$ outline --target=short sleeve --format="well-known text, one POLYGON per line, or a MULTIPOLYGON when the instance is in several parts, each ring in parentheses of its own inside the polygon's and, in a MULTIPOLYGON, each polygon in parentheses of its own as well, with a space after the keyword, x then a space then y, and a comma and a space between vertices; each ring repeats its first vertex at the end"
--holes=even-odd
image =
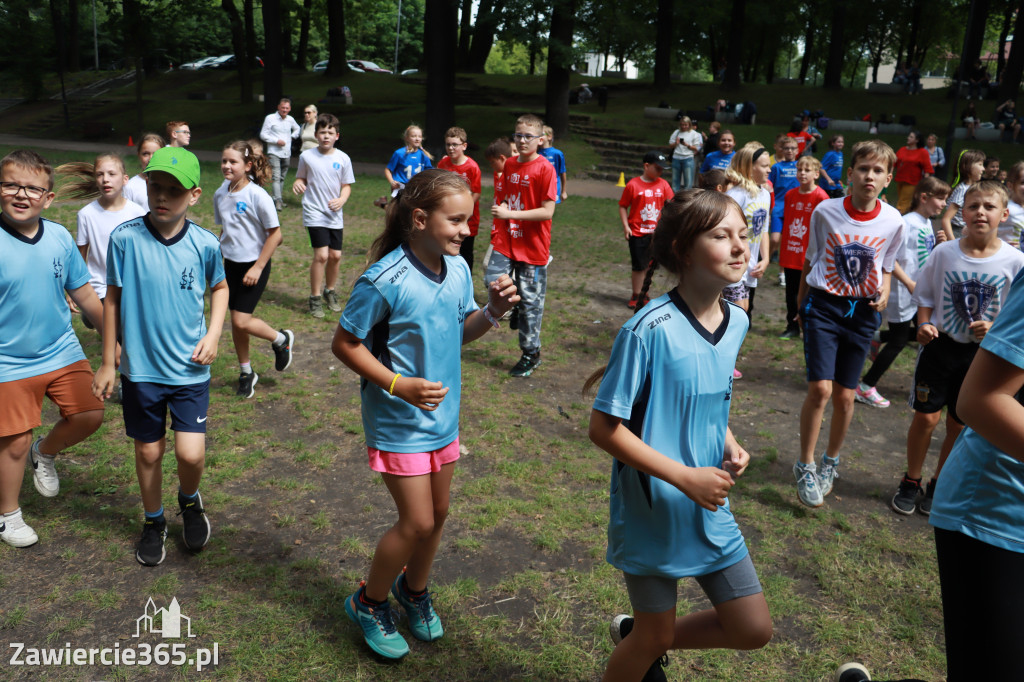
POLYGON ((112 234, 108 244, 108 249, 106 263, 107 272, 106 281, 107 285, 120 287, 122 286, 123 266, 125 249, 124 244, 124 228, 115 230, 112 234))
POLYGON ((422 156, 423 160, 423 169, 429 169, 433 168, 431 160, 426 154, 421 151, 422 156))
POLYGON ((346 156, 342 163, 342 167, 340 170, 340 184, 344 185, 347 184, 355 184, 355 179, 352 164, 350 158, 346 156))
POLYGON ((933 274, 937 267, 941 270, 939 263, 943 253, 936 248, 926 261, 924 267, 918 272, 915 289, 912 298, 912 302, 920 307, 935 308, 935 278, 933 274))
POLYGON ((482 187, 482 175, 479 166, 474 162, 469 174, 470 176, 470 186, 471 192, 478 194, 481 193, 482 187))
POLYGON ((883 254, 882 267, 884 272, 892 272, 893 269, 899 255, 904 246, 905 238, 907 227, 901 218, 898 228, 896 232, 887 244, 885 253, 883 254))
POLYGON ((90 274, 85 262, 68 234, 66 253, 67 275, 65 282, 65 289, 69 291, 75 290, 88 283, 90 278, 90 274))
POLYGON ((222 194, 220 189, 215 194, 213 200, 213 213, 214 215, 213 220, 215 225, 223 225, 223 217, 220 211, 220 201, 222 194))
POLYGON ((382 320, 391 309, 385 297, 364 274, 358 279, 339 321, 339 325, 359 339, 365 339, 376 324, 382 320))
POLYGON ((209 287, 211 288, 215 286, 225 279, 225 273, 223 265, 223 260, 218 241, 213 243, 204 250, 204 267, 206 279, 209 287))
POLYGON ((79 211, 76 221, 77 225, 76 244, 80 246, 84 246, 91 243, 91 237, 88 220, 83 218, 83 211, 79 211))
POLYGON ((594 409, 621 419, 630 419, 634 406, 648 379, 648 364, 647 351, 641 339, 630 330, 622 328, 617 336, 594 404, 594 409))
POLYGON ((632 183, 627 183, 622 192, 618 205, 624 208, 630 206, 633 196, 633 187, 632 183))
POLYGON ((300 154, 296 174, 296 178, 302 179, 306 179, 308 172, 308 168, 304 157, 305 153, 300 154))
POLYGON ((391 158, 386 167, 390 171, 394 174, 397 169, 402 165, 402 154, 403 150, 399 149, 392 154, 391 158))
POLYGON ((278 214, 272 198, 269 194, 264 191, 256 191, 257 198, 256 207, 258 217, 263 228, 267 231, 281 226, 278 214))
POLYGON ((821 214, 817 208, 811 213, 808 241, 808 246, 805 255, 805 260, 813 263, 820 247, 819 241, 823 238, 818 234, 823 228, 823 220, 821 214))
POLYGON ((1015 276, 1007 294, 1005 302, 997 318, 981 343, 981 347, 1014 365, 1024 370, 1024 309, 1024 269, 1015 276))

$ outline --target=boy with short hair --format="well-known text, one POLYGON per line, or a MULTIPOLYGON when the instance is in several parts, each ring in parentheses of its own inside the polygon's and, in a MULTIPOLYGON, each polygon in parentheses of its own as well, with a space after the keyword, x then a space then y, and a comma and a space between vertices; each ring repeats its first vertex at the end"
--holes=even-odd
POLYGON ((94 395, 107 398, 114 386, 115 350, 119 329, 122 337, 121 371, 123 396, 122 405, 126 434, 134 440, 136 467, 145 515, 142 533, 136 548, 136 561, 145 566, 158 566, 164 559, 167 530, 162 501, 162 461, 166 446, 165 419, 169 408, 174 433, 179 489, 177 497, 182 517, 184 545, 193 552, 201 551, 210 538, 210 525, 199 490, 205 459, 211 364, 216 356, 229 298, 218 237, 186 218, 187 210, 201 198, 199 161, 190 151, 166 146, 155 153, 146 168, 150 213, 122 224, 111 234, 107 262, 107 287, 103 319, 103 360, 94 380, 94 395), (204 295, 210 287, 210 324, 206 328, 204 295))
POLYGON ((943 465, 964 425, 957 412, 957 400, 962 383, 981 341, 999 313, 1014 277, 1024 266, 1024 254, 998 238, 998 224, 1007 217, 1008 196, 1003 186, 995 180, 984 180, 967 189, 963 208, 965 227, 961 238, 937 245, 918 274, 913 299, 917 304, 917 339, 921 346, 916 368, 911 402, 915 412, 907 437, 907 470, 891 502, 891 508, 899 514, 930 513, 936 482, 943 465), (923 466, 933 432, 939 421, 943 407, 947 407, 946 430, 935 472, 924 491, 921 484, 923 466))
POLYGON ((808 244, 809 227, 814 209, 823 201, 829 198, 827 192, 815 184, 820 172, 821 164, 815 157, 805 155, 796 162, 796 178, 798 186, 788 191, 784 196, 782 202, 784 207, 779 255, 779 264, 784 273, 786 292, 786 328, 779 338, 784 339, 799 338, 800 328, 797 322, 798 309, 797 304, 802 269, 808 244))
POLYGON ((481 192, 481 171, 477 163, 465 153, 468 145, 468 137, 465 130, 460 127, 450 127, 445 134, 445 146, 447 155, 440 160, 437 167, 442 170, 446 170, 457 173, 468 182, 474 202, 473 213, 468 222, 470 236, 464 239, 460 248, 460 253, 472 272, 474 261, 473 249, 480 222, 479 203, 481 192))
POLYGON ((167 146, 183 148, 189 146, 191 139, 191 131, 188 123, 184 121, 171 121, 166 124, 167 139, 169 142, 167 146))
POLYGON ((631 261, 631 273, 632 295, 627 305, 631 309, 638 309, 647 303, 639 298, 643 281, 650 262, 650 243, 664 203, 673 196, 672 188, 662 177, 662 172, 670 167, 666 156, 656 151, 650 151, 643 157, 643 174, 630 180, 623 190, 619 203, 620 218, 628 244, 631 261))
POLYGON ((549 126, 543 126, 544 135, 543 140, 539 150, 540 155, 547 159, 555 169, 557 177, 557 193, 556 204, 560 203, 568 198, 567 189, 567 170, 565 157, 563 152, 553 147, 553 129, 549 126))
MULTIPOLYGON (((503 174, 505 163, 513 155, 514 151, 511 142, 506 138, 502 137, 496 139, 490 143, 485 151, 485 157, 492 171, 493 187, 493 197, 492 206, 501 204, 504 200, 503 185, 504 178, 503 174)), ((507 249, 508 233, 508 225, 507 221, 492 216, 492 227, 490 235, 490 242, 483 261, 483 265, 485 269, 484 283, 485 289, 488 283, 486 274, 493 252, 500 249, 507 249)))
MULTIPOLYGON (((798 187, 797 174, 797 142, 793 137, 786 136, 778 142, 782 154, 781 158, 775 161, 770 170, 769 179, 773 189, 773 205, 770 224, 769 247, 770 257, 779 252, 781 237, 784 221, 785 196, 792 189, 798 187)), ((784 270, 780 277, 780 285, 785 286, 786 282, 784 270)))
POLYGON ((517 119, 514 138, 517 155, 504 163, 501 203, 495 203, 491 210, 495 218, 508 221, 508 237, 504 244, 495 244, 485 276, 487 282, 495 281, 502 273, 513 277, 522 300, 512 313, 511 328, 518 328, 522 356, 509 373, 515 377, 529 377, 540 363, 540 337, 550 252, 551 220, 555 210, 557 195, 556 173, 552 165, 540 156, 538 150, 543 137, 543 122, 536 115, 526 114, 517 119))
POLYGON ((351 186, 355 181, 350 157, 334 146, 340 135, 338 118, 331 114, 319 114, 315 126, 315 135, 319 146, 307 150, 300 155, 293 192, 302 197, 303 223, 307 227, 314 256, 310 267, 311 293, 308 302, 309 313, 316 318, 324 318, 323 304, 336 313, 343 309, 335 291, 342 252, 344 220, 343 207, 351 194, 351 186))
POLYGON ((53 167, 40 156, 29 150, 14 150, 0 161, 0 327, 5 332, 0 338, 0 466, 0 540, 15 547, 26 547, 38 542, 37 533, 24 522, 18 501, 27 458, 32 462, 35 488, 44 497, 55 497, 59 491, 59 479, 54 464, 56 454, 83 440, 100 428, 104 405, 91 394, 92 372, 73 329, 65 291, 97 327, 102 319, 101 304, 89 282, 90 274, 69 232, 63 226, 40 217, 53 201, 53 167), (59 407, 61 417, 46 436, 32 441, 33 429, 41 425, 44 394, 59 407))
POLYGON ((820 202, 811 216, 810 233, 798 296, 800 318, 804 328, 808 391, 800 415, 800 458, 794 465, 800 502, 812 507, 821 506, 837 475, 840 451, 853 415, 855 392, 874 331, 880 324, 879 312, 885 309, 889 296, 891 275, 903 238, 904 223, 896 209, 878 199, 879 193, 890 183, 896 157, 890 146, 876 139, 855 144, 848 173, 850 196, 820 202), (831 397, 833 408, 827 448, 819 471, 814 460, 816 444, 826 405, 831 397))

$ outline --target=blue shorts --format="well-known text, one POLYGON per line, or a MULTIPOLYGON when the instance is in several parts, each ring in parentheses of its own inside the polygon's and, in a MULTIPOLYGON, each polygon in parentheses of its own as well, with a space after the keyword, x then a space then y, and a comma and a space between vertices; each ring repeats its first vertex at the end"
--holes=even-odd
POLYGON ((957 342, 943 332, 937 337, 920 349, 915 369, 914 389, 911 395, 910 405, 915 411, 927 414, 939 412, 943 407, 947 407, 949 416, 960 424, 964 424, 956 410, 959 393, 967 372, 979 348, 979 344, 970 342, 957 342))
POLYGON ((772 212, 769 228, 769 234, 777 234, 782 232, 784 217, 784 206, 782 197, 777 197, 775 201, 775 208, 772 212))
POLYGON ((812 288, 799 312, 804 325, 804 351, 808 382, 821 381, 835 381, 845 388, 853 389, 857 387, 862 369, 870 348, 871 337, 881 324, 881 315, 870 307, 871 299, 839 297, 820 289, 812 288))
POLYGON ((132 439, 147 443, 159 441, 166 434, 166 416, 169 408, 171 416, 171 430, 179 432, 206 433, 210 380, 196 384, 177 386, 145 382, 132 382, 122 374, 122 406, 126 435, 132 439))

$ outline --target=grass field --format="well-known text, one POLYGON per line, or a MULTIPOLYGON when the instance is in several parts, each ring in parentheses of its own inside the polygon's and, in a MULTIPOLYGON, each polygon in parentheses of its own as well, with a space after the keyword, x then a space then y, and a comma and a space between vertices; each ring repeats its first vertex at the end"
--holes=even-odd
MULTIPOLYGON (((254 399, 235 398, 237 367, 227 329, 212 374, 207 469, 202 488, 214 530, 210 545, 195 557, 183 551, 177 518, 169 516, 168 560, 155 569, 142 568, 132 557, 142 517, 130 441, 124 436, 120 405, 108 404, 102 430, 58 459, 63 491, 55 500, 41 499, 26 476, 20 502, 41 543, 23 551, 0 544, 0 639, 30 647, 133 647, 183 641, 189 652, 218 645, 219 664, 197 673, 194 665, 31 668, 0 661, 0 679, 206 680, 595 680, 611 651, 607 622, 630 607, 620 575, 604 561, 610 459, 586 438, 591 398, 579 395, 584 377, 605 362, 617 328, 628 318, 628 260, 613 201, 574 197, 557 209, 543 339, 544 363, 530 379, 513 380, 506 373, 519 355, 513 331, 492 332, 465 348, 461 438, 468 451, 456 468, 451 513, 431 586, 447 635, 432 646, 412 641, 412 654, 399 664, 383 662, 368 651, 341 603, 365 574, 376 540, 395 518, 392 503, 380 480, 366 466, 356 377, 329 353, 336 316, 317 321, 304 314, 309 252, 295 199, 281 215, 286 241, 275 257, 271 283, 256 313, 275 326, 296 331, 296 362, 286 374, 274 373, 270 349, 253 344, 253 366, 262 375, 254 399), (149 597, 160 608, 177 598, 196 638, 176 640, 132 636, 149 597)), ((941 608, 931 531, 923 517, 897 517, 886 506, 901 472, 909 412, 898 400, 909 389, 912 358, 905 353, 878 386, 894 403, 888 411, 858 407, 836 492, 819 511, 797 503, 791 470, 803 390, 801 344, 777 340, 783 296, 772 268, 757 299, 758 309, 739 362, 746 377, 735 385, 731 426, 754 460, 730 496, 764 586, 777 634, 759 652, 673 652, 667 672, 671 680, 823 680, 844 660, 861 659, 880 677, 944 678, 941 608)), ((370 203, 385 190, 383 178, 359 176, 347 207, 342 281, 348 286, 361 271, 369 243, 381 229, 381 212, 370 203)), ((203 164, 204 195, 194 212, 195 221, 212 228, 211 196, 221 180, 215 164, 203 164)), ((679 613, 707 606, 699 587, 683 581, 679 613)), ((98 364, 99 338, 74 321, 93 366, 98 364)), ((55 205, 47 216, 72 227, 79 203, 55 205)), ((164 458, 165 499, 171 509, 175 484, 173 457, 164 458)), ((48 154, 55 163, 88 155, 48 154)), ((674 284, 657 276, 658 293, 674 284)), ((44 424, 57 417, 48 403, 44 424)))

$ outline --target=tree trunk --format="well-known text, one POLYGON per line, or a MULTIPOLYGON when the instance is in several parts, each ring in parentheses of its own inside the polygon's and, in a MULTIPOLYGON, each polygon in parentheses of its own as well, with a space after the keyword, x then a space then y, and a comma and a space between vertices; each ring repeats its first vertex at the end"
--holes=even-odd
POLYGON ((281 40, 281 62, 282 66, 294 67, 294 56, 292 48, 292 23, 293 19, 292 6, 292 0, 280 0, 281 11, 279 20, 281 40))
POLYGON ((920 55, 918 54, 919 50, 917 43, 917 38, 921 21, 923 8, 923 0, 914 0, 911 12, 909 36, 908 39, 909 44, 907 52, 909 61, 916 65, 920 66, 922 60, 920 55))
POLYGON ((300 35, 296 61, 296 65, 300 68, 305 69, 309 63, 308 56, 308 50, 312 4, 312 0, 304 0, 301 12, 300 35))
POLYGON ((436 157, 444 154, 444 133, 448 127, 454 124, 455 115, 454 108, 456 53, 451 47, 457 43, 459 0, 426 0, 423 34, 424 55, 427 71, 425 129, 425 145, 436 157))
POLYGON ((236 58, 236 67, 239 73, 240 91, 240 100, 243 105, 252 101, 252 81, 250 69, 250 58, 246 50, 244 25, 241 17, 233 0, 221 0, 221 6, 228 18, 231 31, 232 48, 236 58))
POLYGON ((844 24, 846 18, 847 0, 833 0, 833 15, 830 33, 830 41, 823 82, 823 86, 827 89, 840 89, 843 59, 845 51, 844 24))
POLYGON ((243 12, 245 31, 246 53, 254 62, 258 52, 255 30, 253 0, 243 0, 243 12))
POLYGON ((348 72, 345 21, 344 4, 345 0, 327 0, 329 61, 326 74, 332 76, 337 76, 348 72))
POLYGON ((716 39, 715 38, 714 27, 708 30, 708 39, 709 61, 711 71, 714 79, 715 70, 716 70, 719 58, 719 52, 716 39))
POLYGON ((1013 32, 1014 38, 999 89, 999 100, 1016 99, 1024 73, 1024 0, 1018 8, 1013 32))
POLYGON ((658 0, 654 76, 654 88, 664 89, 669 87, 671 78, 671 65, 673 48, 674 0, 658 0))
POLYGON ((473 30, 467 66, 468 71, 476 73, 484 73, 486 61, 492 48, 504 5, 504 0, 481 0, 477 12, 477 18, 473 30))
POLYGON ((804 54, 801 63, 799 75, 799 80, 801 85, 805 84, 810 65, 814 42, 814 34, 813 13, 809 10, 805 33, 804 48, 804 54))
POLYGON ((556 138, 565 138, 569 136, 569 94, 570 78, 573 55, 572 50, 576 0, 554 0, 551 19, 548 47, 548 61, 545 88, 545 119, 548 125, 552 127, 556 138))
MULTIPOLYGON (((963 59, 963 63, 970 70, 975 60, 979 58, 983 43, 990 6, 990 0, 972 0, 969 11, 968 32, 965 38, 963 59)), ((962 80, 966 80, 966 76, 962 76, 962 80)))
MULTIPOLYGON (((263 32, 265 40, 263 57, 264 63, 264 108, 265 114, 275 110, 283 92, 283 81, 281 31, 269 28, 263 32)), ((281 19, 281 0, 262 0, 262 19, 265 27, 275 27, 281 19)))
POLYGON ((66 56, 67 70, 73 72, 81 71, 81 61, 79 0, 68 0, 67 52, 66 56))
POLYGON ((859 69, 859 65, 861 61, 863 56, 862 52, 858 51, 856 61, 852 70, 850 78, 848 88, 853 89, 856 76, 859 69))
POLYGON ((1008 38, 1013 20, 1013 5, 1008 3, 1004 11, 1002 28, 1000 33, 997 50, 997 67, 995 77, 1000 80, 1000 76, 1003 72, 1006 65, 1006 57, 1004 54, 1004 47, 1008 38))
POLYGON ((468 65, 469 61, 470 43, 472 32, 471 24, 472 4, 472 0, 462 0, 461 15, 459 25, 457 64, 458 69, 465 69, 468 65))
POLYGON ((741 64, 745 15, 746 0, 733 0, 726 60, 725 75, 722 88, 729 89, 736 89, 740 87, 741 64))

